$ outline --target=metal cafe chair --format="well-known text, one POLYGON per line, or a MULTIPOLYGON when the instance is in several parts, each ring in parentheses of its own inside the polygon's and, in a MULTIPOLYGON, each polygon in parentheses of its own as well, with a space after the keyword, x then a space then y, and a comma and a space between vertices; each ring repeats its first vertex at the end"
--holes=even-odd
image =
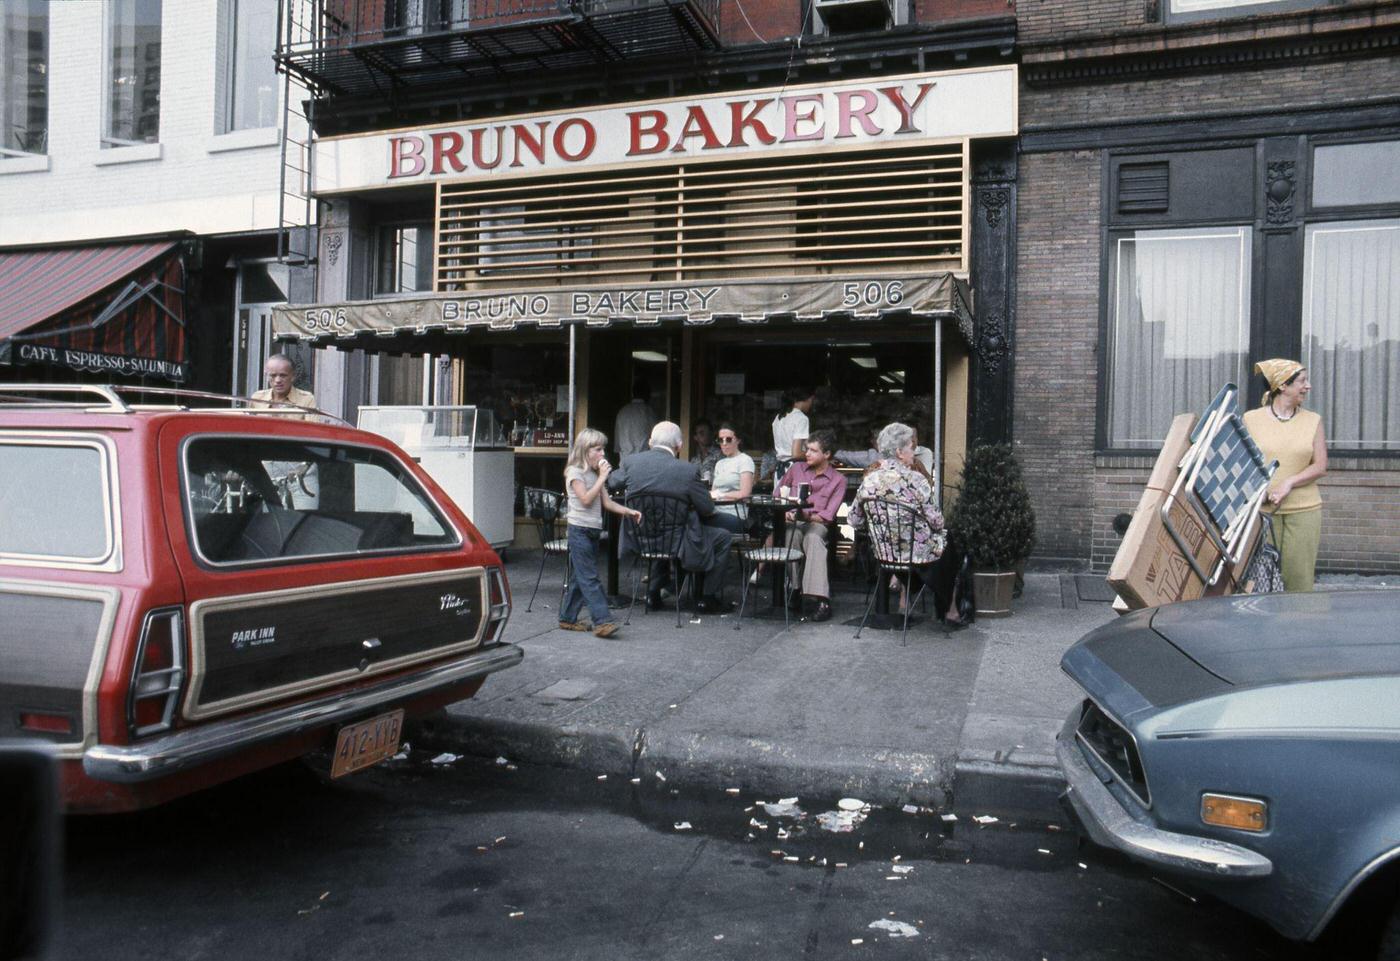
POLYGON ((638 562, 668 565, 676 598, 676 627, 681 628, 681 596, 684 583, 680 559, 691 505, 687 500, 663 494, 638 493, 626 495, 626 506, 640 512, 641 520, 626 519, 635 553, 633 563, 633 587, 631 601, 624 623, 629 625, 632 612, 635 607, 640 579, 636 569, 638 562))
POLYGON ((541 560, 536 582, 526 612, 531 610, 540 585, 547 560, 551 556, 563 556, 565 560, 564 583, 561 589, 561 605, 569 581, 568 542, 565 533, 566 520, 561 516, 565 499, 562 493, 547 489, 526 486, 522 488, 526 516, 535 520, 541 546, 541 560))
MULTIPOLYGON (((788 608, 788 596, 791 590, 791 565, 804 560, 805 556, 801 549, 778 543, 776 536, 774 546, 766 547, 760 544, 740 551, 742 592, 740 605, 735 627, 736 631, 741 629, 743 616, 754 573, 760 564, 778 563, 782 565, 783 578, 781 603, 783 607, 785 627, 790 626, 790 614, 788 608)), ((772 512, 786 510, 787 504, 769 505, 770 515, 774 521, 775 535, 785 526, 777 522, 782 519, 779 514, 772 512)), ((762 498, 750 503, 756 505, 766 503, 762 498)), ((786 531, 782 530, 782 539, 786 541, 786 531)))
MULTIPOLYGON (((915 569, 914 556, 915 536, 922 526, 932 536, 938 536, 921 510, 914 505, 897 500, 880 498, 861 498, 860 505, 871 553, 878 567, 880 577, 895 576, 910 590, 915 569)), ((926 586, 921 581, 918 593, 910 597, 905 606, 902 639, 902 645, 906 645, 910 611, 922 597, 926 586)), ((855 635, 858 639, 867 622, 879 591, 870 592, 865 613, 855 635)))

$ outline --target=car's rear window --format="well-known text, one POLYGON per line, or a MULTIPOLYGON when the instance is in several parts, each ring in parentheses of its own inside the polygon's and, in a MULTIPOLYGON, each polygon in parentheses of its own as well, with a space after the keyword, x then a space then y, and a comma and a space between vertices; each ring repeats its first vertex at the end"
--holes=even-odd
POLYGON ((202 558, 214 564, 243 564, 303 557, 329 557, 449 546, 458 543, 458 535, 403 464, 381 450, 343 445, 249 437, 210 437, 191 440, 185 450, 185 492, 196 550, 202 558))
POLYGON ((113 552, 113 525, 106 451, 95 444, 75 444, 2 440, 0 450, 0 558, 20 560, 56 559, 81 563, 101 563, 113 552))

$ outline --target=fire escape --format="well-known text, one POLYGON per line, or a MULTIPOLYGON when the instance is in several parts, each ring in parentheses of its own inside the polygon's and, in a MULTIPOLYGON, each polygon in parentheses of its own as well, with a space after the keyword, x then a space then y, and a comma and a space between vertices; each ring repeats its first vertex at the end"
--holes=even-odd
POLYGON ((315 201, 312 195, 316 103, 338 98, 370 98, 391 104, 409 93, 451 96, 453 92, 494 87, 509 90, 512 81, 598 69, 629 62, 669 62, 719 50, 721 0, 280 0, 279 37, 276 59, 285 81, 279 259, 302 263, 314 260, 315 201))

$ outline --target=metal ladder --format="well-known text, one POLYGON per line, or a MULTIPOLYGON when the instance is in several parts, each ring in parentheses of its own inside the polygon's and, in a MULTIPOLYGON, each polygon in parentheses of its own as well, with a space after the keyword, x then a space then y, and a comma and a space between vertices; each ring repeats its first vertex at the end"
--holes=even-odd
POLYGON ((319 91, 301 79, 293 80, 292 71, 281 61, 281 55, 299 47, 313 46, 318 42, 322 13, 320 0, 279 0, 278 70, 283 74, 283 114, 281 127, 277 261, 297 266, 308 266, 316 264, 316 203, 311 194, 315 157, 314 107, 319 91))

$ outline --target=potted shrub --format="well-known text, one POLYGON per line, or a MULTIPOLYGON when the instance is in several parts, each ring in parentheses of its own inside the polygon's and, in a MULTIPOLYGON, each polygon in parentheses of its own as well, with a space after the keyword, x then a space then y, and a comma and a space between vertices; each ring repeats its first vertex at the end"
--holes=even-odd
POLYGON ((1035 543, 1035 518, 1018 460, 1008 444, 977 445, 969 450, 964 465, 960 493, 949 514, 948 524, 953 541, 970 556, 973 572, 977 614, 987 616, 1005 616, 1010 614, 1017 569, 1028 557, 1035 543))

